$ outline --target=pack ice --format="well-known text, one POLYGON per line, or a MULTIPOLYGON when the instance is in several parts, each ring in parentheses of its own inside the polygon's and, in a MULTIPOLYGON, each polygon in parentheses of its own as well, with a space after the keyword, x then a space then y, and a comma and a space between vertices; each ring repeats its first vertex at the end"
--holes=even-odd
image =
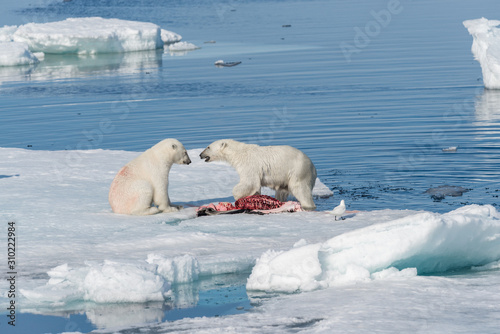
MULTIPOLYGON (((196 217, 194 206, 223 200, 232 201, 231 190, 238 181, 238 175, 233 168, 223 163, 206 164, 202 159, 194 159, 190 167, 174 165, 169 176, 169 194, 174 204, 183 204, 186 208, 179 212, 141 217, 112 214, 107 199, 109 186, 118 170, 139 152, 102 150, 37 151, 0 147, 0 196, 0 218, 4 221, 15 221, 22 234, 22 244, 17 255, 22 266, 24 278, 19 297, 25 309, 55 308, 64 309, 85 303, 161 302, 167 296, 173 300, 176 307, 195 301, 198 295, 188 288, 183 294, 174 295, 173 284, 193 283, 204 277, 234 273, 251 273, 247 283, 247 290, 299 292, 336 287, 343 284, 413 278, 418 274, 428 274, 475 266, 495 266, 500 257, 500 215, 493 206, 469 205, 444 214, 403 210, 383 210, 359 213, 343 221, 335 221, 334 216, 322 211, 289 213, 270 215, 231 215, 196 217)), ((318 178, 312 194, 318 197, 331 196, 332 192, 318 178)), ((187 151, 192 158, 198 156, 202 148, 187 151)), ((0 281, 0 290, 5 292, 7 281, 0 281)), ((0 295, 0 302, 7 301, 5 295, 0 295)))
POLYGON ((500 89, 500 28, 497 27, 500 25, 500 20, 489 20, 483 17, 479 19, 469 20, 464 21, 463 25, 467 28, 469 33, 473 36, 473 41, 471 50, 475 58, 480 64, 482 71, 484 86, 489 89, 500 89))

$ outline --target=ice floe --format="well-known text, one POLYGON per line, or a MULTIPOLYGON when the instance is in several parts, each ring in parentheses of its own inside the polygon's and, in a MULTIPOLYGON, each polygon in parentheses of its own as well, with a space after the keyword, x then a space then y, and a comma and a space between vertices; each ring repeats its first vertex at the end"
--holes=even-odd
POLYGON ((474 57, 480 64, 482 71, 484 86, 490 89, 500 89, 500 28, 498 27, 500 24, 500 20, 489 20, 483 17, 479 19, 469 20, 464 21, 463 23, 473 37, 472 50, 474 57))
POLYGON ((376 279, 393 276, 410 276, 420 274, 439 273, 454 269, 466 268, 495 261, 500 257, 500 216, 493 206, 470 205, 445 214, 421 213, 392 221, 375 224, 371 226, 334 237, 325 242, 302 246, 285 251, 267 251, 258 259, 247 284, 247 289, 285 292, 308 291, 346 283, 376 279))
POLYGON ((166 293, 170 286, 164 278, 156 273, 156 266, 150 266, 144 265, 140 266, 127 263, 120 263, 109 261, 97 264, 88 264, 84 267, 76 268, 69 267, 68 264, 63 264, 48 271, 49 281, 44 285, 32 290, 21 289, 21 294, 27 298, 31 303, 43 305, 48 303, 57 305, 61 303, 71 304, 76 302, 87 301, 98 303, 113 303, 134 302, 163 301, 166 293))
POLYGON ((0 66, 6 66, 32 64, 37 61, 33 53, 40 52, 46 54, 68 54, 72 53, 80 55, 102 53, 117 53, 135 51, 153 50, 163 48, 164 44, 170 46, 171 50, 191 50, 198 48, 191 43, 181 42, 182 36, 173 32, 163 29, 154 23, 123 20, 119 19, 107 19, 99 17, 85 17, 83 18, 71 18, 61 21, 45 23, 30 23, 19 26, 5 26, 0 29, 0 42, 4 42, 0 46, 0 66))
POLYGON ((190 51, 195 50, 201 48, 189 42, 177 42, 169 45, 168 46, 168 50, 176 52, 177 51, 190 51))
POLYGON ((122 20, 118 19, 106 19, 99 17, 89 17, 85 18, 69 18, 62 21, 46 23, 30 23, 20 26, 12 35, 13 41, 27 43, 31 51, 57 54, 66 53, 76 53, 83 54, 104 53, 138 51, 155 49, 163 47, 160 27, 152 23, 122 20))
MULTIPOLYGON (((169 194, 174 204, 182 204, 187 208, 175 213, 140 217, 112 214, 107 201, 109 186, 118 169, 140 153, 136 152, 106 150, 54 151, 38 151, 0 147, 0 189, 9 189, 0 193, 0 220, 16 222, 22 244, 17 255, 24 273, 19 299, 24 311, 39 313, 85 312, 90 320, 98 326, 120 326, 160 321, 164 299, 174 308, 195 305, 200 299, 193 282, 223 274, 250 274, 246 288, 259 304, 259 292, 303 292, 268 300, 258 311, 230 317, 186 319, 167 325, 178 330, 186 323, 191 331, 205 327, 216 332, 231 328, 241 332, 251 331, 255 322, 282 333, 293 327, 314 324, 316 329, 349 328, 337 317, 339 313, 346 319, 358 319, 360 313, 374 319, 372 305, 387 320, 404 327, 400 315, 391 313, 384 304, 401 305, 404 312, 417 304, 420 309, 410 312, 415 323, 445 303, 458 312, 470 310, 457 301, 467 296, 473 287, 443 278, 419 275, 473 267, 474 272, 483 271, 494 274, 500 259, 500 215, 492 206, 471 205, 443 214, 402 210, 383 210, 357 213, 339 222, 326 211, 288 213, 263 216, 242 214, 238 215, 195 217, 195 206, 223 200, 232 201, 231 189, 238 181, 238 175, 230 166, 220 163, 207 164, 197 157, 202 149, 187 150, 193 161, 189 166, 173 166, 170 174, 169 194)), ((331 191, 318 179, 313 192, 316 197, 331 195, 331 191)), ((473 294, 479 298, 487 288, 477 288, 473 294)), ((0 290, 5 291, 8 283, 0 280, 0 290)), ((491 309, 491 303, 483 299, 484 309, 491 309)), ((7 301, 6 295, 0 295, 0 302, 7 301)), ((483 280, 479 284, 496 284, 483 280)))

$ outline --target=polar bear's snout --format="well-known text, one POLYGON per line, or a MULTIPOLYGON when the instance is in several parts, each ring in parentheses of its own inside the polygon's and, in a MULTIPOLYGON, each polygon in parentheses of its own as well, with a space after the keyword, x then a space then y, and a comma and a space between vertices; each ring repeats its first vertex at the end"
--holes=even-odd
POLYGON ((201 159, 205 159, 205 162, 209 162, 210 160, 210 156, 205 152, 209 149, 208 148, 206 149, 202 152, 200 153, 200 157, 201 159))
POLYGON ((187 152, 183 147, 181 152, 181 156, 178 161, 177 163, 180 164, 188 165, 192 162, 187 152))

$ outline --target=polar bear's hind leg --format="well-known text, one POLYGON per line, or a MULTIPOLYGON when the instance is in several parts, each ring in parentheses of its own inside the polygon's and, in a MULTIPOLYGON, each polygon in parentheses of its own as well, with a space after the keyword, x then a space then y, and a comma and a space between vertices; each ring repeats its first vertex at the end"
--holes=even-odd
POLYGON ((132 188, 135 193, 140 195, 137 196, 135 202, 131 203, 130 212, 133 215, 150 215, 155 214, 161 211, 155 206, 151 206, 152 202, 154 189, 150 183, 146 181, 137 181, 133 183, 132 188))

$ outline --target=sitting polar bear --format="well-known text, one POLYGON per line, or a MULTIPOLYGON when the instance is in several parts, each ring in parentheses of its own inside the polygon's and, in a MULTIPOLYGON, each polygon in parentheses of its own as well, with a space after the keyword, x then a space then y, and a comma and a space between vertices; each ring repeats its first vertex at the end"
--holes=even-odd
POLYGON ((191 161, 183 145, 177 139, 165 139, 144 152, 136 158, 125 165, 116 175, 110 187, 109 196, 109 202, 113 211, 120 214, 141 215, 146 215, 155 214, 159 212, 170 212, 177 211, 183 206, 172 206, 168 194, 168 174, 173 163, 190 165, 191 161))
POLYGON ((276 190, 276 199, 285 202, 290 192, 300 202, 302 207, 307 210, 314 210, 316 207, 313 200, 312 191, 317 175, 315 167, 311 161, 304 153, 297 149, 289 146, 261 146, 253 144, 247 144, 229 139, 215 141, 211 144, 200 154, 200 158, 207 162, 214 161, 226 161, 235 168, 240 177, 240 181, 233 189, 233 195, 236 201, 240 198, 260 193, 262 185, 276 190))

